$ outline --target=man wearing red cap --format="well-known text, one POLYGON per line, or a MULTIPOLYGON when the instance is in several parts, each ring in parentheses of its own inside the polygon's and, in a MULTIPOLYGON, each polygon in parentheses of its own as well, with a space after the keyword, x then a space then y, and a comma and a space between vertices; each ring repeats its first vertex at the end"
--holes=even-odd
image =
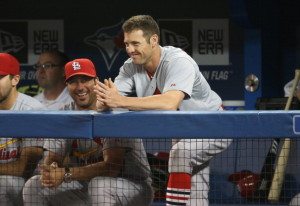
MULTIPOLYGON (((20 205, 22 188, 26 178, 30 177, 38 161, 41 157, 43 153, 43 141, 40 139, 26 139, 10 137, 1 137, 0 140, 0 205, 20 205)), ((43 108, 42 104, 33 98, 24 94, 18 92, 16 88, 20 78, 20 66, 18 60, 10 54, 4 53, 0 53, 0 110, 39 110, 43 108)))
MULTIPOLYGON (((151 185, 150 168, 146 158, 146 154, 141 139, 134 139, 98 138, 93 140, 71 139, 59 139, 46 141, 44 146, 48 153, 42 167, 42 175, 33 177, 25 183, 23 193, 24 205, 75 205, 86 205, 88 204, 105 206, 118 205, 128 205, 145 206, 150 204, 153 197, 153 193, 151 185), (69 162, 63 162, 64 157, 68 157, 69 162)), ((96 83, 97 77, 95 68, 92 62, 87 59, 76 59, 67 63, 65 67, 66 81, 68 90, 76 105, 69 105, 69 109, 74 110, 96 110, 97 106, 97 101, 96 96, 93 90, 96 83)))

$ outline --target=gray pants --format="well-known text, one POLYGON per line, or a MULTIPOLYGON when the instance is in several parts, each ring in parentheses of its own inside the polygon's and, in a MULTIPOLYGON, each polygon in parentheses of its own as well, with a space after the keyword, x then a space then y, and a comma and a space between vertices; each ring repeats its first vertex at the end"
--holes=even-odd
POLYGON ((300 204, 300 193, 299 193, 293 197, 289 204, 289 206, 299 206, 300 204))
POLYGON ((153 196, 153 192, 150 184, 143 182, 135 182, 122 178, 98 177, 93 178, 89 183, 88 188, 76 181, 72 181, 71 183, 62 183, 59 187, 52 189, 42 187, 40 180, 40 176, 34 176, 26 182, 23 191, 24 206, 45 205, 61 205, 65 206, 72 205, 92 205, 111 206, 115 205, 122 206, 120 205, 133 206, 146 206, 151 203, 153 196))
POLYGON ((24 206, 28 206, 51 205, 57 205, 72 206, 70 205, 79 206, 84 206, 89 204, 89 200, 87 192, 87 187, 84 187, 84 185, 77 181, 73 181, 70 183, 63 183, 56 188, 48 188, 41 186, 40 175, 36 175, 29 179, 25 184, 23 190, 23 198, 24 206))
POLYGON ((0 205, 3 206, 18 206, 22 205, 22 197, 21 193, 25 182, 23 178, 21 177, 11 176, 5 175, 1 175, 0 178, 0 205))
POLYGON ((175 172, 180 172, 187 173, 192 175, 191 180, 191 196, 187 206, 191 206, 198 205, 205 206, 209 205, 208 199, 209 183, 209 162, 212 158, 226 149, 231 144, 232 140, 230 139, 182 139, 180 140, 174 140, 172 148, 170 152, 169 162, 169 166, 168 168, 170 173, 175 172))

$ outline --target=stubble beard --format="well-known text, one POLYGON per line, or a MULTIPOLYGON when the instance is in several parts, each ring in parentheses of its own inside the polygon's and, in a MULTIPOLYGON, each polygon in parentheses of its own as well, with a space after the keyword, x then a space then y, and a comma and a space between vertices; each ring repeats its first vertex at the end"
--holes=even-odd
POLYGON ((3 96, 4 95, 0 95, 0 104, 1 104, 7 100, 9 96, 9 94, 13 91, 10 90, 7 94, 3 96))

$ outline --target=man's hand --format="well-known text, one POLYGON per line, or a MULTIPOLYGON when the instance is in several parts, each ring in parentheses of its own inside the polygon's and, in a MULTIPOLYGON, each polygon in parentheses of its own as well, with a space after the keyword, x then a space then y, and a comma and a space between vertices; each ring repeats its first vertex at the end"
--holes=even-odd
POLYGON ((96 94, 97 98, 97 108, 105 106, 110 108, 114 108, 121 107, 122 100, 123 96, 120 95, 116 87, 110 78, 108 80, 106 79, 105 78, 104 83, 99 82, 101 81, 96 81, 96 86, 95 84, 94 90, 96 94))
POLYGON ((44 187, 55 188, 59 186, 63 181, 64 176, 65 172, 64 168, 60 168, 58 167, 56 162, 54 162, 50 165, 44 165, 46 164, 39 165, 39 169, 41 170, 41 183, 44 187))

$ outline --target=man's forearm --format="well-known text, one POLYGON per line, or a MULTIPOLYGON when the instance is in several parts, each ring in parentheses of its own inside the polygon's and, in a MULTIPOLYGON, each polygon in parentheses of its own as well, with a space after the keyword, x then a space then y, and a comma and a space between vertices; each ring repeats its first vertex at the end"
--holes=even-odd
POLYGON ((3 175, 22 176, 22 177, 26 176, 34 170, 38 161, 41 157, 43 150, 42 148, 34 147, 27 147, 22 149, 20 156, 20 158, 15 161, 0 164, 0 174, 3 175))
POLYGON ((22 161, 21 162, 20 159, 13 162, 5 163, 0 164, 0 175, 9 175, 22 177, 24 174, 24 173, 26 166, 26 162, 22 161))
POLYGON ((119 174, 121 167, 121 165, 110 164, 103 161, 101 162, 96 163, 81 167, 74 167, 70 168, 70 172, 72 175, 72 180, 89 180, 97 176, 106 176, 115 177, 119 174))
POLYGON ((129 109, 130 110, 136 110, 134 111, 141 110, 177 110, 181 101, 181 99, 170 95, 153 95, 155 96, 141 97, 123 97, 123 101, 120 102, 120 107, 129 109))

